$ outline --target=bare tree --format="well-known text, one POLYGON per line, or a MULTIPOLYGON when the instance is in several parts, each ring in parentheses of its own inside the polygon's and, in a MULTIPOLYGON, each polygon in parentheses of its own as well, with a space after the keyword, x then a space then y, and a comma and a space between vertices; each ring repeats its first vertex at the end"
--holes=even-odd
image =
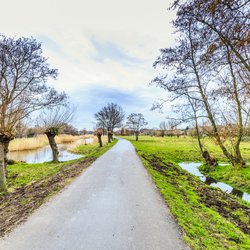
POLYGON ((47 60, 42 54, 41 44, 32 38, 21 38, 19 39, 9 38, 2 35, 0 37, 0 118, 0 190, 6 190, 6 179, 5 175, 6 163, 9 141, 15 138, 15 128, 18 123, 33 112, 42 108, 51 106, 55 106, 65 101, 67 97, 64 93, 59 93, 54 89, 45 85, 49 78, 56 78, 57 74, 57 70, 49 67, 47 60))
POLYGON ((189 22, 197 24, 196 31, 198 32, 199 38, 202 43, 209 41, 209 44, 207 52, 215 51, 215 52, 219 51, 221 47, 228 47, 233 56, 237 59, 237 63, 241 65, 250 73, 250 56, 249 58, 250 50, 249 41, 250 37, 249 32, 250 21, 249 17, 250 11, 250 0, 223 0, 219 1, 209 0, 175 0, 172 6, 172 8, 177 10, 177 17, 174 23, 178 30, 186 30, 189 22))
POLYGON ((131 113, 127 118, 127 122, 126 124, 129 128, 130 129, 134 131, 136 137, 136 141, 138 141, 139 134, 141 129, 148 124, 145 119, 141 113, 131 113))
POLYGON ((188 96, 189 100, 196 100, 205 112, 208 120, 212 129, 211 136, 214 138, 224 154, 234 166, 238 164, 244 166, 245 162, 242 158, 240 151, 240 143, 242 139, 244 125, 248 119, 249 114, 248 103, 249 98, 246 77, 249 73, 249 44, 246 37, 237 25, 243 25, 243 30, 247 30, 249 19, 246 23, 246 16, 249 9, 245 9, 245 5, 236 5, 243 1, 206 1, 200 0, 196 1, 191 0, 187 1, 175 1, 174 5, 177 10, 177 18, 174 22, 174 26, 181 34, 178 45, 174 48, 169 48, 161 50, 161 55, 156 62, 154 66, 159 65, 168 70, 175 71, 175 76, 172 78, 168 76, 162 77, 157 77, 154 81, 157 85, 169 91, 173 94, 173 99, 179 99, 188 96), (225 110, 235 114, 234 119, 238 131, 234 135, 235 141, 230 149, 223 141, 220 127, 227 124, 222 124, 225 119, 225 110))
POLYGON ((79 135, 79 133, 78 129, 71 125, 67 123, 66 123, 64 124, 63 124, 60 130, 60 131, 62 134, 75 135, 79 135))
POLYGON ((60 160, 58 159, 59 153, 58 148, 55 140, 55 136, 57 136, 62 128, 66 125, 64 124, 72 121, 74 112, 74 110, 75 109, 64 106, 58 106, 56 107, 45 111, 38 117, 39 125, 43 127, 45 133, 49 141, 50 146, 52 151, 53 161, 53 162, 57 162, 60 160))
POLYGON ((107 106, 105 106, 98 112, 94 115, 96 120, 97 120, 98 127, 100 127, 107 130, 108 132, 108 142, 111 142, 114 129, 122 126, 122 122, 124 119, 125 114, 122 108, 116 104, 114 103, 108 103, 107 106))
POLYGON ((161 132, 161 136, 164 137, 165 135, 165 131, 167 130, 168 126, 166 121, 162 121, 159 125, 160 130, 161 132))
MULTIPOLYGON (((211 118, 211 122, 215 123, 214 113, 213 112, 211 103, 213 99, 208 89, 209 78, 206 74, 206 70, 210 70, 210 66, 205 69, 205 65, 199 58, 199 57, 203 48, 203 44, 199 44, 194 34, 195 32, 191 25, 193 23, 189 23, 188 28, 183 31, 183 34, 179 40, 178 45, 174 48, 161 49, 161 55, 155 62, 154 66, 161 66, 165 69, 171 70, 176 73, 171 77, 167 76, 160 76, 155 78, 152 83, 155 84, 171 93, 170 102, 178 99, 180 104, 176 106, 177 108, 175 113, 176 117, 169 119, 176 123, 195 121, 195 130, 196 130, 199 148, 202 155, 205 159, 207 161, 209 153, 205 150, 201 140, 199 128, 199 119, 204 119, 211 118), (208 115, 204 114, 204 109, 207 111, 208 115), (181 117, 178 117, 179 113, 181 113, 181 117)), ((160 107, 163 105, 157 105, 160 107)))
MULTIPOLYGON (((214 70, 217 76, 214 80, 218 85, 218 90, 213 89, 213 97, 220 106, 215 112, 210 105, 210 110, 206 104, 205 106, 213 131, 213 135, 224 154, 230 161, 234 165, 240 165, 244 166, 245 164, 240 151, 240 145, 244 132, 244 128, 249 116, 249 94, 249 83, 250 61, 250 42, 249 29, 250 21, 249 17, 250 13, 250 1, 241 0, 219 1, 189 0, 184 3, 181 1, 176 1, 174 5, 178 8, 177 20, 175 22, 175 26, 182 31, 187 30, 188 25, 192 24, 192 29, 195 30, 195 39, 199 39, 199 43, 205 45, 201 56, 201 50, 194 47, 194 53, 199 55, 199 61, 205 61, 205 67, 209 67, 214 70), (226 127, 237 128, 230 138, 235 138, 231 144, 231 149, 227 148, 221 139, 220 129, 217 122, 224 122, 226 127), (230 121, 224 115, 226 112, 234 115, 230 121), (214 115, 219 109, 221 112, 219 119, 214 115), (223 102, 227 103, 222 111, 223 102)), ((214 74, 210 70, 209 74, 214 74)))
POLYGON ((96 135, 98 139, 99 146, 102 147, 103 145, 102 139, 103 131, 102 129, 97 129, 96 134, 96 135))
POLYGON ((28 128, 27 125, 27 120, 25 123, 22 119, 21 121, 17 123, 15 130, 16 130, 16 138, 21 138, 27 135, 28 128))

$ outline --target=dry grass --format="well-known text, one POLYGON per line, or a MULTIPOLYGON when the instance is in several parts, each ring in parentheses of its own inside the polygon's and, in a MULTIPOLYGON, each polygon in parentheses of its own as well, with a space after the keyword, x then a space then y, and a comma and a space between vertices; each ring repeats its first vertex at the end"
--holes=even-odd
MULTIPOLYGON (((37 149, 45 146, 49 144, 46 135, 38 135, 40 136, 29 138, 17 138, 10 142, 9 151, 15 151, 28 150, 37 149)), ((78 140, 81 139, 93 137, 95 136, 90 135, 80 136, 76 136, 61 134, 63 135, 60 135, 56 136, 56 141, 58 144, 63 143, 70 143, 78 140)))
POLYGON ((43 147, 48 144, 48 141, 45 135, 43 135, 39 136, 30 138, 20 138, 14 139, 14 140, 10 142, 9 151, 17 151, 26 150, 35 149, 43 147))
POLYGON ((60 144, 63 143, 70 143, 80 139, 84 137, 80 136, 75 136, 63 134, 61 135, 59 135, 55 137, 56 141, 56 143, 60 144))
MULTIPOLYGON (((97 136, 93 136, 92 139, 93 137, 93 144, 97 144, 98 143, 98 139, 97 136)), ((103 144, 106 144, 108 140, 107 141, 107 136, 102 136, 102 140, 103 144)))

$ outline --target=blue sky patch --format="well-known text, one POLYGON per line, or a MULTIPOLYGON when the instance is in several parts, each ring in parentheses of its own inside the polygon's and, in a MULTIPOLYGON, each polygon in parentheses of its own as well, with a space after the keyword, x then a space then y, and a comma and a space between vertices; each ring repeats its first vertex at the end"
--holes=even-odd
POLYGON ((137 58, 129 56, 124 50, 117 45, 113 43, 109 42, 102 42, 98 41, 95 37, 93 37, 90 39, 97 52, 97 56, 94 57, 95 60, 99 62, 103 62, 107 59, 118 61, 128 66, 136 64, 141 63, 141 60, 137 58))

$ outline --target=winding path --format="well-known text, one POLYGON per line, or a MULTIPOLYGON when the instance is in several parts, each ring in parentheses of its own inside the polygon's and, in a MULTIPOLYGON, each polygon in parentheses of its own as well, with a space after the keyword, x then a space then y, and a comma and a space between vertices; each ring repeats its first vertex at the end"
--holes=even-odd
POLYGON ((59 250, 63 249, 72 250, 82 249, 87 250, 169 250, 189 249, 182 241, 180 232, 167 207, 135 152, 134 148, 131 143, 125 140, 120 139, 116 145, 97 160, 84 172, 66 188, 32 214, 26 222, 18 227, 6 238, 0 241, 0 250, 59 250))

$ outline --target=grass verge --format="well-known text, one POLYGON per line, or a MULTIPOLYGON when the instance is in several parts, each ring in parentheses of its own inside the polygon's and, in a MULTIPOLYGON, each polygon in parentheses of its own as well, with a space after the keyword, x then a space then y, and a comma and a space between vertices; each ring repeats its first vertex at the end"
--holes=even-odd
POLYGON ((30 164, 20 163, 8 166, 8 176, 7 180, 8 184, 8 193, 4 194, 0 194, 0 237, 2 237, 13 229, 17 225, 26 220, 29 215, 42 204, 68 184, 86 168, 92 164, 96 159, 112 147, 117 142, 115 141, 110 144, 106 145, 102 148, 96 147, 83 158, 66 162, 58 163, 52 163, 30 164))
MULTIPOLYGON (((175 162, 203 162, 203 158, 202 158, 198 148, 197 139, 189 136, 182 137, 176 138, 178 137, 157 137, 141 136, 138 140, 144 142, 144 149, 150 151, 151 147, 156 153, 156 151, 164 157, 169 159, 175 162)), ((199 168, 205 175, 209 176, 218 181, 224 182, 230 185, 236 189, 245 192, 250 193, 250 165, 248 165, 244 168, 237 168, 230 165, 217 166, 214 170, 209 170, 204 165, 199 168)), ((221 162, 227 162, 227 160, 221 152, 221 150, 218 145, 216 145, 212 139, 204 138, 204 143, 212 156, 217 158, 221 162)), ((250 162, 250 156, 249 152, 250 148, 250 143, 247 139, 241 143, 242 155, 247 162, 250 162)), ((123 137, 132 140, 133 140, 133 137, 123 137)))
POLYGON ((184 240, 194 249, 250 249, 250 204, 242 201, 215 188, 206 185, 194 176, 181 169, 174 161, 180 159, 180 155, 172 153, 176 150, 176 145, 172 145, 172 150, 168 151, 168 149, 171 145, 167 146, 159 145, 148 138, 140 138, 142 141, 136 142, 130 138, 130 140, 134 145, 145 166, 148 170, 168 205, 172 213, 176 218, 179 224, 185 233, 184 240))
POLYGON ((202 165, 198 168, 203 174, 209 176, 218 181, 220 181, 226 183, 230 185, 236 189, 247 193, 250 194, 250 167, 249 165, 244 168, 238 167, 232 167, 231 165, 227 165, 217 166, 213 169, 209 169, 206 165, 202 165))

